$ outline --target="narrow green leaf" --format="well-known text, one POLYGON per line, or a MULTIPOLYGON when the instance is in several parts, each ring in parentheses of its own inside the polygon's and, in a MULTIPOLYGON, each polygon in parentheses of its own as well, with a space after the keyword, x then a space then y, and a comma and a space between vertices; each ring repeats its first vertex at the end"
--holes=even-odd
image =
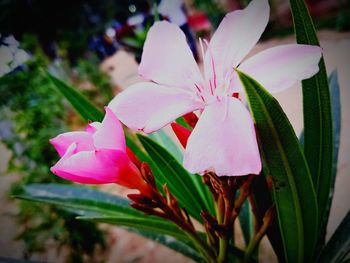
POLYGON ((156 184, 158 189, 162 194, 163 192, 162 185, 158 178, 160 178, 163 176, 162 172, 149 156, 145 151, 136 134, 126 133, 125 132, 126 137, 126 141, 127 147, 129 147, 141 162, 146 162, 151 168, 154 175, 156 179, 156 184))
POLYGON ((188 240, 187 236, 177 226, 170 222, 160 219, 144 215, 142 217, 136 216, 131 216, 116 215, 112 216, 78 216, 77 219, 81 219, 85 220, 102 222, 112 224, 116 224, 116 225, 128 227, 159 234, 168 235, 180 240, 188 240))
POLYGON ((327 226, 334 192, 335 183, 337 172, 338 155, 339 151, 340 144, 341 120, 341 115, 340 92, 340 87, 339 87, 337 71, 336 70, 332 72, 329 78, 329 82, 332 104, 333 126, 334 127, 333 140, 334 147, 333 158, 332 174, 330 186, 330 191, 328 199, 326 206, 324 215, 320 222, 320 226, 319 247, 323 245, 325 241, 326 231, 327 226))
POLYGON ((74 108, 81 116, 85 121, 102 121, 103 117, 103 113, 99 110, 93 105, 81 94, 78 91, 61 80, 47 73, 48 78, 51 80, 54 85, 65 97, 71 104, 74 108))
POLYGON ((181 125, 182 126, 191 130, 193 130, 193 128, 189 125, 187 123, 184 119, 183 117, 180 117, 176 119, 176 123, 181 125))
POLYGON ((276 205, 279 224, 283 242, 286 262, 302 262, 304 258, 304 253, 310 253, 314 248, 316 240, 318 214, 317 213, 317 201, 309 169, 297 137, 287 117, 278 103, 262 86, 253 79, 241 72, 237 71, 246 91, 251 111, 255 120, 257 129, 261 143, 261 147, 263 155, 266 161, 266 165, 273 180, 273 194, 276 205))
POLYGON ((148 136, 161 145, 166 149, 175 157, 178 162, 182 163, 183 155, 183 153, 170 137, 162 130, 158 130, 158 131, 152 133, 148 135, 148 136))
POLYGON ((203 263, 205 262, 197 250, 192 247, 186 242, 181 241, 171 237, 151 232, 141 231, 131 229, 131 231, 150 239, 155 241, 176 251, 192 259, 196 262, 203 263))
MULTIPOLYGON (((166 149, 176 158, 178 162, 182 163, 183 157, 183 151, 180 150, 178 146, 173 141, 163 130, 159 130, 159 131, 153 133, 149 135, 148 136, 152 138, 166 149)), ((215 210, 214 207, 213 198, 212 200, 211 194, 207 187, 202 181, 202 177, 197 174, 190 174, 189 178, 191 179, 197 190, 204 202, 209 212, 210 211, 213 215, 215 210)))
POLYGON ((246 244, 249 244, 250 240, 254 233, 254 220, 250 205, 248 200, 246 200, 243 205, 240 211, 239 216, 239 220, 243 235, 244 239, 246 244))
MULTIPOLYGON (((310 171, 316 191, 318 203, 319 215, 319 223, 325 215, 332 178, 333 148, 333 140, 332 121, 331 102, 324 59, 322 58, 319 64, 319 71, 314 77, 302 81, 303 93, 304 123, 304 148, 305 156, 309 165, 310 171)), ((303 0, 290 0, 297 42, 303 44, 319 45, 319 43, 314 26, 306 5, 303 0)))
POLYGON ((106 216, 120 215, 137 216, 143 216, 143 214, 129 206, 130 201, 126 199, 90 188, 81 186, 56 184, 52 183, 53 184, 31 184, 24 187, 22 194, 15 196, 18 198, 52 204, 75 210, 77 214, 85 215, 83 211, 87 211, 95 215, 106 216))
POLYGON ((56 205, 57 205, 75 212, 80 218, 85 219, 108 222, 130 227, 134 227, 143 230, 153 231, 158 233, 170 235, 180 239, 187 239, 186 235, 174 224, 163 219, 152 216, 147 216, 129 206, 130 201, 121 197, 102 192, 91 188, 72 185, 50 184, 32 184, 24 187, 24 193, 16 197, 23 199, 35 201, 56 205))
POLYGON ((146 151, 153 161, 153 162, 161 172, 157 179, 161 185, 166 184, 168 185, 171 191, 177 198, 182 206, 187 209, 190 215, 202 223, 202 219, 199 213, 204 210, 210 211, 208 207, 205 205, 203 197, 198 191, 190 177, 191 176, 199 176, 197 175, 190 175, 182 166, 168 151, 148 137, 138 134, 138 137, 146 151))
MULTIPOLYGON (((254 201, 256 205, 256 218, 258 225, 263 225, 263 218, 267 210, 273 206, 273 203, 266 179, 268 172, 263 164, 263 170, 259 176, 254 180, 252 187, 252 194, 254 201)), ((274 251, 278 258, 279 262, 285 262, 284 254, 284 250, 282 238, 277 219, 275 219, 270 226, 267 231, 267 236, 271 244, 274 251)))
POLYGON ((328 242, 325 247, 322 251, 319 257, 317 262, 322 263, 337 263, 342 261, 350 252, 350 211, 349 211, 328 242))
POLYGON ((49 184, 32 184, 24 188, 23 194, 16 197, 24 199, 56 205, 69 210, 80 216, 76 218, 87 220, 110 223, 126 227, 131 231, 154 240, 175 250, 195 260, 201 260, 200 255, 194 250, 189 241, 187 235, 174 224, 163 219, 151 216, 147 216, 140 212, 132 208, 128 205, 129 201, 120 197, 95 190, 91 188, 73 185, 49 184))

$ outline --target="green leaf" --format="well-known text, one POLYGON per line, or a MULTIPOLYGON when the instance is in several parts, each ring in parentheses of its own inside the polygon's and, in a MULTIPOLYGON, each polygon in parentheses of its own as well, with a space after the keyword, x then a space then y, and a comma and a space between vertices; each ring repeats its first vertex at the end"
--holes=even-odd
POLYGON ((205 262, 199 253, 192 247, 186 242, 181 241, 168 236, 162 235, 156 233, 143 231, 140 231, 132 229, 131 231, 150 239, 155 241, 172 249, 192 259, 196 262, 204 263, 205 262))
POLYGON ((138 134, 138 138, 156 166, 155 168, 162 172, 156 178, 160 185, 167 184, 171 191, 177 198, 181 206, 187 209, 190 215, 192 216, 200 222, 203 222, 200 213, 203 210, 211 211, 209 206, 206 202, 205 204, 206 198, 202 193, 198 191, 190 176, 199 176, 189 174, 182 166, 168 151, 148 137, 138 134))
POLYGON ((103 113, 99 110, 93 105, 81 94, 78 91, 61 80, 47 73, 48 78, 51 80, 54 85, 65 97, 71 104, 74 108, 81 116, 85 121, 102 121, 103 117, 103 113))
MULTIPOLYGON (((178 146, 173 141, 162 129, 158 131, 148 135, 151 138, 157 142, 166 149, 175 157, 178 162, 182 163, 183 157, 183 151, 180 150, 178 146)), ((193 183, 195 186, 206 204, 208 211, 210 211, 213 215, 215 212, 213 200, 209 191, 207 187, 202 181, 202 177, 197 174, 190 174, 189 178, 193 181, 193 183)))
POLYGON ((239 215, 239 220, 243 235, 244 239, 246 244, 249 244, 250 240, 254 233, 254 218, 251 209, 250 204, 248 200, 246 200, 241 208, 239 215))
POLYGON ((176 119, 176 123, 182 126, 191 130, 193 130, 193 128, 188 124, 187 123, 184 119, 183 117, 180 117, 176 119))
POLYGON ((73 209, 78 214, 85 215, 85 212, 89 212, 89 215, 104 216, 122 215, 135 216, 142 216, 143 214, 129 206, 129 200, 90 188, 81 186, 56 184, 52 183, 53 184, 31 184, 24 187, 22 194, 15 196, 18 198, 52 204, 61 206, 65 208, 73 209))
POLYGON ((319 257, 317 262, 324 263, 337 263, 342 261, 350 252, 350 211, 349 211, 328 242, 325 247, 322 251, 319 257))
POLYGON ((79 215, 77 218, 86 220, 110 223, 125 227, 131 231, 156 241, 173 249, 195 260, 201 261, 201 257, 193 248, 186 234, 171 222, 166 221, 163 219, 151 216, 147 216, 140 212, 132 208, 128 205, 129 201, 123 198, 96 190, 91 188, 73 185, 49 184, 32 184, 24 188, 23 194, 16 196, 22 199, 46 203, 60 206, 79 215))
POLYGON ((246 91, 251 111, 255 120, 258 133, 261 143, 261 150, 270 174, 273 180, 273 194, 276 205, 278 219, 283 242, 286 262, 302 262, 305 255, 313 251, 316 240, 318 214, 317 213, 317 201, 309 169, 297 137, 287 117, 278 103, 263 87, 252 78, 237 70, 237 71, 246 91))
MULTIPOLYGON (((254 201, 256 205, 256 219, 258 224, 261 225, 263 224, 263 218, 267 210, 272 207, 273 203, 266 179, 268 172, 263 164, 263 170, 259 176, 254 180, 252 187, 252 194, 254 201)), ((270 226, 267 231, 267 236, 272 246, 272 247, 278 258, 279 262, 284 262, 284 251, 282 238, 277 219, 275 219, 270 226)))
POLYGON ((330 212, 333 196, 337 171, 338 156, 340 144, 341 122, 341 114, 340 93, 340 89, 338 81, 338 75, 336 70, 332 72, 329 78, 329 82, 332 104, 333 124, 334 130, 333 137, 334 151, 331 182, 330 185, 330 192, 325 210, 324 215, 320 223, 320 230, 319 245, 322 246, 325 240, 326 230, 330 212))
POLYGON ((148 135, 151 138, 162 146, 166 149, 175 157, 177 161, 181 163, 183 158, 183 153, 170 137, 162 130, 158 130, 158 131, 152 133, 148 135))
POLYGON ((166 221, 162 219, 148 216, 147 215, 135 216, 114 215, 112 216, 78 216, 77 219, 81 219, 85 220, 102 222, 122 226, 133 228, 140 230, 147 231, 164 235, 168 235, 180 240, 188 240, 187 235, 183 232, 175 225, 171 222, 166 221))
POLYGON ((49 184, 30 184, 32 185, 25 186, 23 194, 16 196, 18 198, 46 203, 61 206, 59 207, 67 208, 72 211, 81 216, 80 218, 98 221, 102 221, 127 226, 174 236, 174 237, 182 239, 187 239, 185 234, 174 224, 163 219, 152 216, 147 216, 129 206, 130 201, 121 197, 102 192, 91 188, 73 185, 49 184))
MULTIPOLYGON (((302 81, 303 93, 304 123, 304 150, 305 156, 309 165, 311 176, 312 176, 317 195, 319 214, 319 223, 325 215, 332 178, 333 156, 333 140, 331 102, 324 59, 322 58, 319 64, 319 71, 314 77, 302 81)), ((297 42, 301 44, 319 45, 319 43, 313 23, 305 3, 303 0, 290 0, 297 42)))
POLYGON ((162 185, 157 178, 159 178, 163 176, 162 172, 158 167, 148 155, 143 148, 142 145, 135 134, 127 133, 126 134, 126 143, 127 145, 140 160, 140 161, 145 162, 152 168, 152 173, 155 175, 157 187, 160 192, 163 193, 162 185))

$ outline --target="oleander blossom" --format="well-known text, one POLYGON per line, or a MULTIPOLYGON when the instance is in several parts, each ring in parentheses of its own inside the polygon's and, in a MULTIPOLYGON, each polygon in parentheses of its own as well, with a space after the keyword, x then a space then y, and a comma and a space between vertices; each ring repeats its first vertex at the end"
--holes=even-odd
POLYGON ((128 156, 123 129, 121 124, 113 112, 106 106, 106 114, 102 123, 96 122, 90 123, 87 127, 85 131, 78 131, 63 133, 50 140, 50 143, 54 146, 61 158, 51 169, 54 174, 65 179, 76 182, 86 184, 95 184, 116 183, 133 189, 137 189, 144 193, 147 193, 147 185, 143 180, 139 170, 128 156))
POLYGON ((150 133, 159 129, 187 113, 200 110, 199 120, 188 139, 184 157, 184 165, 190 172, 202 174, 207 171, 213 171, 220 176, 224 175, 233 176, 252 174, 258 174, 261 170, 261 161, 252 117, 241 101, 232 95, 244 90, 235 69, 237 68, 255 79, 270 92, 276 92, 281 91, 291 86, 298 81, 311 77, 318 71, 318 65, 321 55, 321 48, 316 46, 292 44, 279 46, 265 50, 248 59, 243 60, 248 53, 258 41, 268 22, 269 16, 269 6, 267 0, 253 0, 245 9, 232 12, 226 15, 208 44, 206 41, 206 53, 201 43, 204 62, 204 74, 202 75, 186 42, 186 38, 182 31, 174 24, 164 21, 155 23, 149 31, 144 47, 139 70, 139 75, 152 82, 143 82, 135 84, 117 96, 110 102, 109 106, 123 123, 133 129, 150 133))

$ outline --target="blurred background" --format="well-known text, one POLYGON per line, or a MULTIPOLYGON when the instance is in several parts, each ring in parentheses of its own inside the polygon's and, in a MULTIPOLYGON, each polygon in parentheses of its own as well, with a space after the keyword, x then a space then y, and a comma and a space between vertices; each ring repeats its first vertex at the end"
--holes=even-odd
MULTIPOLYGON (((74 1, 18 0, 0 0, 0 257, 5 257, 50 262, 165 262, 191 262, 185 258, 166 248, 116 227, 75 220, 74 214, 52 206, 15 200, 10 197, 20 192, 22 186, 30 183, 69 182, 61 180, 50 173, 49 169, 59 158, 47 141, 59 133, 80 128, 85 125, 69 104, 52 85, 45 75, 47 71, 71 84, 102 109, 116 93, 141 80, 137 73, 137 67, 142 55, 142 49, 148 30, 156 20, 165 19, 177 24, 185 33, 190 47, 196 60, 201 63, 198 53, 198 37, 209 39, 211 35, 226 13, 246 6, 250 0, 159 0, 155 1, 127 0, 78 0, 74 1)), ((342 131, 338 172, 335 194, 328 231, 328 237, 350 207, 349 196, 350 140, 343 134, 350 134, 349 110, 350 104, 349 74, 350 64, 350 0, 306 0, 318 31, 329 75, 336 68, 341 88, 342 116, 342 131)), ((287 0, 270 0, 271 10, 270 20, 261 40, 252 53, 280 44, 295 42, 289 4, 287 0)), ((302 128, 302 108, 300 88, 296 87, 276 95, 298 134, 302 128)), ((272 262, 276 259, 269 249, 269 245, 267 241, 261 253, 261 262, 272 262)), ((124 188, 106 185, 98 188, 123 195, 124 188)))

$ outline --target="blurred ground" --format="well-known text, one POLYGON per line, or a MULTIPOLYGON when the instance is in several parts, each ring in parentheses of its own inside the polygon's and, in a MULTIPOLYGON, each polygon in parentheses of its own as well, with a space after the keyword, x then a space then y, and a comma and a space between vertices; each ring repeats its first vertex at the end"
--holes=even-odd
MULTIPOLYGON (((350 33, 338 33, 330 31, 320 31, 319 35, 324 52, 328 73, 337 68, 341 90, 342 122, 340 152, 338 166, 338 172, 332 209, 328 229, 328 238, 334 231, 336 227, 350 208, 350 193, 347 189, 350 185, 350 137, 345 135, 350 134, 350 93, 350 33)), ((116 262, 120 263, 131 262, 192 262, 183 256, 153 242, 137 236, 117 227, 102 225, 108 230, 107 243, 110 247, 110 251, 106 257, 106 262, 116 262)), ((7 198, 6 192, 12 182, 16 180, 17 174, 7 176, 0 176, 0 224, 1 228, 0 243, 0 256, 19 258, 23 250, 23 243, 13 240, 18 227, 14 221, 13 216, 16 212, 16 207, 7 198)), ((109 74, 113 83, 120 90, 140 80, 137 74, 137 65, 133 58, 125 52, 121 51, 101 64, 101 69, 109 74)), ((276 96, 289 117, 298 135, 302 128, 302 114, 301 91, 300 87, 294 87, 281 93, 276 96)), ((253 52, 284 43, 290 43, 294 42, 293 36, 282 39, 275 39, 259 44, 253 52)), ((51 262, 63 262, 62 258, 58 257, 52 248, 48 253, 34 256, 35 259, 51 262)), ((0 143, 0 173, 6 170, 9 155, 5 148, 0 143)), ((274 258, 268 247, 269 247, 266 241, 261 252, 261 262, 274 262, 274 258)), ((104 186, 105 191, 113 191, 110 186, 104 186)))

